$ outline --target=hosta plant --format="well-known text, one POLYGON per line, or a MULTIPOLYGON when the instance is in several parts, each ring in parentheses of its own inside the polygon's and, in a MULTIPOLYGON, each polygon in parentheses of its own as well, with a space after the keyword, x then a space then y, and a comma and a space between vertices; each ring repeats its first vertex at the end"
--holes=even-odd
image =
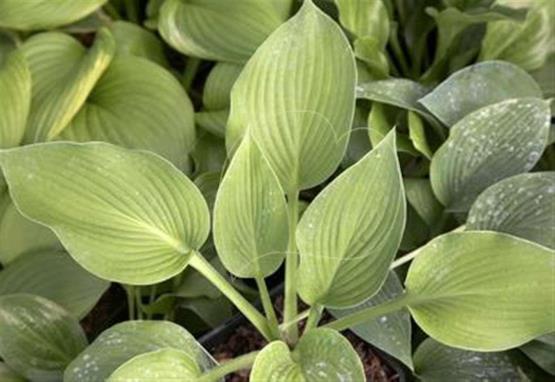
POLYGON ((555 202, 554 139, 550 103, 553 87, 552 3, 546 2, 451 0, 402 1, 362 0, 280 0, 140 1, 0 0, 0 263, 0 378, 12 381, 219 381, 237 370, 250 369, 250 381, 365 381, 364 363, 343 333, 346 329, 400 360, 423 381, 512 380, 541 378, 554 373, 555 202), (213 328, 232 314, 231 303, 268 341, 261 349, 218 364, 194 337, 199 328, 177 316, 181 308, 190 310, 213 328), (88 315, 111 283, 124 286, 130 320, 111 326, 90 343, 78 321, 88 315), (283 312, 277 313, 266 280, 277 274, 283 276, 283 312), (412 318, 422 340, 412 352, 412 318), (239 279, 251 279, 254 290, 239 279), (184 66, 177 52, 187 56, 184 66))

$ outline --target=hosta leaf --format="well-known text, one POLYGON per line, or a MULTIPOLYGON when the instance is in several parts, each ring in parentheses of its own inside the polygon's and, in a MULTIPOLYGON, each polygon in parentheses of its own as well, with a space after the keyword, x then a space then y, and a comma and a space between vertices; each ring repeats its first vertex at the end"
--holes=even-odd
POLYGON ((168 382, 173 381, 180 382, 193 382, 201 373, 200 369, 195 360, 186 353, 175 349, 167 348, 139 355, 126 362, 110 375, 106 382, 149 382, 153 381, 168 382))
POLYGON ((555 249, 555 172, 540 172, 528 174, 522 174, 503 180, 488 188, 477 198, 469 212, 466 226, 466 230, 480 230, 501 231, 533 241, 545 246, 555 249))
POLYGON ((330 329, 320 328, 310 331, 302 337, 293 351, 282 341, 275 341, 266 346, 256 358, 250 377, 252 381, 294 382, 318 382, 322 381, 333 382, 361 382, 365 380, 362 364, 357 354, 347 339, 337 332, 330 329))
POLYGON ((0 162, 16 204, 26 216, 52 228, 73 258, 93 274, 108 280, 141 285, 157 283, 180 273, 188 263, 191 253, 201 247, 209 234, 209 212, 203 197, 191 181, 168 162, 152 153, 133 151, 102 143, 79 144, 75 143, 50 143, 23 147, 3 152, 0 157, 0 162))
POLYGON ((64 369, 81 350, 86 347, 87 341, 84 333, 77 320, 56 304, 41 297, 25 294, 14 294, 0 297, 0 349, 0 355, 10 368, 31 381, 60 381, 64 369))
POLYGON ((419 346, 414 355, 415 373, 420 381, 427 382, 441 382, 448 381, 452 382, 483 381, 496 381, 500 382, 515 381, 515 382, 524 380, 518 366, 511 358, 508 353, 501 352, 493 353, 486 353, 466 351, 448 347, 430 338, 428 338, 419 346))
POLYGON ((34 222, 21 215, 6 192, 6 204, 3 214, 0 210, 0 262, 5 266, 12 262, 24 253, 42 249, 59 248, 61 246, 57 237, 50 229, 34 222))
POLYGON ((383 50, 388 41, 390 29, 389 18, 387 10, 382 0, 334 0, 339 10, 339 19, 341 23, 349 32, 358 37, 363 37, 368 36, 374 38, 377 43, 378 49, 383 50))
POLYGON ((256 49, 288 16, 291 0, 258 0, 236 1, 231 2, 224 0, 166 0, 160 9, 158 20, 159 31, 163 38, 174 48, 187 55, 217 61, 244 62, 253 54, 256 49))
POLYGON ((375 81, 362 84, 357 87, 357 97, 398 107, 403 109, 410 110, 420 113, 425 112, 417 101, 429 92, 427 88, 413 81, 399 78, 385 80, 375 81))
POLYGON ((537 70, 531 73, 532 76, 542 89, 543 94, 545 98, 551 98, 555 97, 555 53, 552 53, 547 60, 544 66, 537 70))
POLYGON ((38 34, 26 41, 22 48, 29 65, 33 85, 32 90, 31 112, 29 116, 27 130, 25 136, 25 143, 31 143, 51 140, 62 132, 77 113, 98 80, 107 68, 113 57, 115 50, 115 41, 108 29, 101 29, 97 34, 95 41, 91 49, 87 51, 78 41, 67 35, 57 32, 38 34))
POLYGON ((416 113, 412 111, 408 111, 408 120, 409 136, 415 148, 421 153, 428 159, 431 160, 433 153, 428 143, 423 122, 420 116, 416 113))
MULTIPOLYGON (((381 349, 400 360, 412 370, 411 331, 411 327, 410 316, 407 310, 403 310, 370 320, 349 329, 365 341, 381 349)), ((330 310, 330 312, 335 318, 340 318, 352 313, 383 303, 403 293, 403 286, 394 272, 390 271, 386 280, 379 292, 371 298, 363 303, 353 308, 341 310, 330 310)))
POLYGON ((405 284, 409 298, 409 308, 415 321, 428 335, 449 346, 478 351, 496 351, 508 349, 522 344, 538 336, 552 331, 555 313, 552 291, 555 281, 554 276, 555 252, 545 247, 506 234, 475 231, 449 234, 438 237, 424 247, 410 266, 405 284))
POLYGON ((4 58, 0 55, 0 102, 2 105, 2 111, 0 114, 0 149, 18 146, 23 138, 25 132, 26 122, 29 110, 31 98, 31 75, 24 56, 20 51, 16 50, 11 52, 4 58))
POLYGON ((110 26, 110 30, 116 42, 116 54, 132 55, 148 59, 162 66, 168 66, 168 62, 165 56, 164 50, 164 46, 160 40, 152 33, 132 23, 123 21, 115 21, 110 26))
POLYGON ((541 89, 531 76, 517 66, 507 62, 497 61, 489 61, 470 66, 455 73, 419 101, 423 105, 433 114, 447 126, 452 126, 465 116, 482 107, 513 98, 542 97, 541 89))
POLYGON ((555 353, 555 334, 551 333, 537 338, 530 342, 520 347, 523 352, 538 365, 552 375, 555 375, 555 359, 553 356, 555 353))
POLYGON ((226 133, 228 151, 232 152, 237 148, 240 140, 248 129, 273 168, 286 192, 308 188, 320 183, 332 174, 342 159, 347 145, 355 105, 354 93, 356 76, 354 58, 349 44, 340 28, 310 1, 305 1, 299 12, 271 35, 260 47, 245 67, 234 86, 231 96, 231 111, 226 133))
POLYGON ((25 30, 47 29, 71 23, 91 13, 96 9, 103 5, 108 0, 33 0, 29 1, 13 0, 3 0, 0 4, 0 27, 12 29, 25 30))
POLYGON ((0 295, 4 295, 16 293, 26 293, 41 296, 54 302, 64 308, 75 317, 81 319, 89 312, 108 288, 109 283, 90 274, 81 267, 66 253, 55 250, 43 250, 41 251, 27 253, 21 256, 8 267, 0 272, 0 295))
POLYGON ((437 197, 445 206, 454 211, 466 211, 479 193, 489 186, 504 178, 529 171, 539 159, 548 139, 550 120, 549 104, 541 99, 527 98, 503 101, 480 109, 471 113, 455 124, 451 130, 449 138, 436 152, 431 163, 430 176, 433 189, 437 197))
POLYGON ((240 277, 265 277, 275 272, 284 259, 288 241, 288 215, 284 193, 276 176, 254 140, 246 136, 235 154, 219 188, 214 209, 214 241, 220 258, 225 267, 234 275, 240 277))
POLYGON ((149 353, 157 350, 169 348, 184 352, 200 366, 201 370, 205 370, 213 365, 213 361, 191 334, 181 327, 168 321, 130 321, 115 325, 105 331, 67 367, 64 376, 64 382, 90 382, 105 381, 118 367, 137 356, 145 353, 149 353))
POLYGON ((195 170, 195 174, 201 174, 207 172, 221 172, 227 160, 227 155, 224 140, 204 131, 200 131, 198 135, 197 140, 195 143, 194 149, 191 153, 191 157, 193 160, 195 170))
POLYGON ((213 171, 211 172, 206 172, 198 176, 194 181, 195 184, 204 197, 207 203, 210 212, 212 212, 216 198, 217 191, 219 187, 221 179, 221 173, 218 171, 213 171))
POLYGON ((224 139, 226 134, 225 129, 226 125, 229 115, 229 109, 222 109, 224 110, 210 111, 201 111, 195 113, 195 120, 196 124, 204 130, 216 136, 224 139))
POLYGON ((404 181, 405 190, 408 202, 429 227, 435 224, 442 213, 443 207, 435 197, 429 181, 428 179, 405 178, 404 181))
POLYGON ((230 95, 232 87, 243 69, 243 65, 234 64, 232 63, 221 62, 216 64, 209 74, 204 85, 204 88, 202 97, 204 106, 210 110, 218 110, 228 108, 230 105, 230 95))
POLYGON ((17 374, 9 368, 2 362, 0 362, 0 380, 3 382, 26 382, 26 380, 22 377, 17 374))
POLYGON ((393 131, 379 145, 356 164, 350 167, 323 190, 309 206, 302 216, 297 231, 297 243, 301 260, 298 272, 298 291, 303 300, 311 305, 317 304, 339 308, 353 306, 362 302, 377 292, 385 280, 389 266, 399 246, 405 223, 405 209, 404 193, 399 164, 396 153, 395 136, 393 131))

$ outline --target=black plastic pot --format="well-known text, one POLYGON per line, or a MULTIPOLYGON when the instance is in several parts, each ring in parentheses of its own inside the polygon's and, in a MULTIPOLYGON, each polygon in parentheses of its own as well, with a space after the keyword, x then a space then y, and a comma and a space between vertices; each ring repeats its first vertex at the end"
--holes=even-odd
MULTIPOLYGON (((204 347, 209 352, 219 345, 224 343, 241 327, 249 324, 248 320, 242 315, 239 313, 223 324, 202 336, 199 341, 204 347)), ((376 353, 379 357, 386 364, 398 375, 398 382, 407 382, 407 375, 405 367, 397 360, 373 346, 369 345, 374 353, 376 353)), ((283 293, 283 284, 271 290, 271 295, 273 299, 283 293)), ((261 304, 259 303, 254 304, 261 310, 261 304)))

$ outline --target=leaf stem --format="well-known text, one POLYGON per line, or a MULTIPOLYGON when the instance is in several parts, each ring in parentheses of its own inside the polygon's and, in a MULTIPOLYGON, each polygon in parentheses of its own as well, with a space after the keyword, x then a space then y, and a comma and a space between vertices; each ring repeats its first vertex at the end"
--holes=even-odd
POLYGON ((200 273, 225 295, 237 308, 259 331, 268 341, 274 339, 266 318, 242 295, 231 285, 227 279, 223 276, 199 253, 195 251, 192 255, 189 265, 195 269, 200 273))
POLYGON ((182 84, 186 91, 189 92, 191 88, 194 79, 197 73, 201 63, 201 59, 194 57, 189 57, 187 61, 185 69, 182 78, 182 84))
POLYGON ((138 12, 137 5, 134 0, 124 0, 124 4, 127 17, 131 22, 138 24, 139 22, 139 16, 138 12))
POLYGON ((134 286, 130 285, 124 285, 124 288, 126 292, 127 298, 128 312, 128 316, 129 320, 135 320, 135 301, 134 286))
POLYGON ((319 305, 315 305, 310 308, 309 313, 304 332, 307 333, 308 331, 313 329, 317 327, 321 317, 323 311, 323 307, 319 305))
POLYGON ((265 313, 267 319, 271 330, 275 338, 280 338, 279 324, 271 299, 266 283, 263 277, 255 277, 260 297, 265 313))
POLYGON ((279 326, 280 330, 284 331, 292 325, 296 325, 301 321, 307 318, 309 314, 310 310, 306 310, 301 313, 297 315, 294 319, 290 321, 284 322, 279 326))
POLYGON ((406 293, 404 293, 386 302, 348 315, 340 319, 331 322, 323 326, 340 331, 347 329, 367 321, 399 310, 407 306, 412 299, 410 295, 406 293))
MULTIPOLYGON (((289 238, 286 257, 285 282, 284 305, 284 322, 293 321, 297 315, 297 295, 296 282, 298 262, 296 242, 296 231, 298 219, 298 190, 288 192, 288 210, 289 238)), ((286 328, 285 332, 287 341, 291 344, 296 344, 298 337, 298 329, 297 325, 293 325, 286 328)))
POLYGON ((224 377, 228 374, 244 369, 250 369, 254 363, 255 360, 260 351, 255 351, 223 363, 201 375, 196 381, 199 382, 213 382, 218 381, 224 377))
POLYGON ((137 312, 137 319, 142 320, 143 318, 143 308, 142 299, 141 288, 139 287, 135 287, 134 289, 136 302, 137 312))

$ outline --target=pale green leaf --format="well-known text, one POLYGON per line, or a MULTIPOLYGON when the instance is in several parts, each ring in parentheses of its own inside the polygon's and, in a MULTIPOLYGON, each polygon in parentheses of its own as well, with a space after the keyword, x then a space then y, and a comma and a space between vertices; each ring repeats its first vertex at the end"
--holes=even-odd
POLYGON ((227 160, 227 154, 224 140, 205 131, 199 131, 195 144, 194 149, 191 153, 191 157, 193 161, 195 172, 196 175, 208 172, 221 172, 227 160))
POLYGON ((444 81, 430 93, 418 101, 423 105, 433 114, 447 126, 452 126, 465 116, 480 108, 513 98, 519 98, 534 97, 541 98, 543 92, 531 76, 517 66, 507 62, 497 61, 490 61, 473 65, 456 72, 444 81))
POLYGON ((504 178, 531 170, 539 159, 547 142, 550 124, 550 111, 548 102, 534 98, 522 98, 503 101, 477 110, 468 115, 454 125, 447 140, 436 152, 431 162, 430 175, 432 187, 437 197, 445 206, 454 211, 466 211, 478 195, 489 186, 504 178))
POLYGON ((441 215, 443 208, 434 195, 429 179, 404 178, 404 183, 407 199, 409 203, 428 226, 433 226, 437 221, 441 215))
POLYGON ((235 62, 239 63, 247 60, 272 32, 276 28, 288 18, 291 0, 247 0, 231 2, 227 0, 166 0, 160 9, 158 19, 158 26, 160 33, 167 43, 182 53, 191 56, 211 60, 235 62))
POLYGON ((555 309, 552 291, 555 284, 555 251, 528 241, 501 233, 472 231, 446 234, 435 239, 422 248, 411 264, 405 283, 409 299, 409 308, 417 324, 432 338, 449 346, 478 351, 500 351, 521 345, 540 335, 553 331, 553 323, 555 319, 555 309))
POLYGON ((219 110, 229 108, 231 102, 230 97, 231 90, 235 82, 243 69, 243 65, 234 64, 232 63, 220 62, 215 65, 210 72, 205 82, 202 97, 204 106, 210 110, 219 110))
POLYGON ((32 30, 52 28, 71 23, 86 16, 107 2, 107 0, 22 0, 3 0, 0 3, 0 27, 12 29, 25 30, 32 30))
POLYGON ((542 89, 543 94, 545 98, 555 98, 555 53, 552 53, 547 60, 544 66, 537 70, 531 73, 532 76, 542 89))
POLYGON ((426 113, 418 103, 418 100, 428 93, 428 89, 416 82, 406 79, 396 78, 394 79, 382 80, 365 83, 357 86, 357 97, 398 107, 403 109, 410 110, 420 113, 426 113))
POLYGON ((428 159, 431 160, 433 153, 428 143, 423 122, 421 117, 413 111, 408 111, 408 120, 409 136, 415 148, 421 153, 428 159))
POLYGON ((275 272, 283 261, 288 243, 288 220, 287 207, 283 191, 275 174, 254 140, 250 137, 245 137, 230 163, 219 188, 214 209, 214 225, 213 229, 214 241, 220 258, 225 267, 235 276, 246 278, 265 277, 275 272))
POLYGON ((520 347, 521 351, 543 369, 550 373, 551 375, 555 375, 555 334, 551 333, 537 338, 530 342, 520 347))
MULTIPOLYGON (((352 327, 349 329, 365 341, 379 348, 400 360, 412 370, 411 331, 411 325, 409 312, 405 310, 401 310, 373 319, 352 327)), ((400 295, 404 292, 403 287, 396 274, 392 271, 390 271, 386 280, 378 293, 363 303, 353 308, 341 310, 330 310, 330 312, 335 318, 340 318, 363 309, 378 305, 400 295)))
POLYGON ((229 152, 233 152, 248 129, 270 163, 286 192, 309 188, 320 183, 331 175, 339 164, 344 155, 349 136, 355 103, 354 91, 356 78, 355 63, 350 46, 339 26, 310 1, 306 1, 296 15, 277 29, 259 48, 246 65, 233 88, 231 96, 231 112, 226 132, 226 144, 229 152))
POLYGON ((109 283, 90 274, 80 266, 66 253, 56 250, 44 250, 24 254, 17 259, 8 267, 0 272, 0 295, 19 293, 27 293, 44 297, 58 304, 75 317, 81 320, 92 309, 109 286, 109 283))
POLYGON ((201 111, 195 113, 195 120, 196 124, 204 130, 216 136, 224 139, 226 134, 225 130, 227 122, 229 115, 229 109, 222 109, 224 110, 210 111, 201 111))
POLYGON ((24 253, 44 249, 60 248, 61 246, 57 237, 50 229, 34 222, 21 215, 11 200, 7 192, 2 198, 6 198, 4 212, 0 212, 0 261, 5 267, 24 253))
POLYGON ((199 249, 207 238, 209 231, 209 212, 203 197, 191 181, 168 162, 152 153, 128 150, 104 143, 48 143, 28 146, 3 152, 0 157, 0 161, 15 203, 26 216, 53 229, 68 251, 77 262, 92 273, 104 279, 130 284, 147 285, 165 280, 179 273, 186 267, 192 252, 199 249))
POLYGON ((2 106, 2 111, 0 114, 0 149, 18 146, 23 138, 25 131, 27 118, 29 111, 31 99, 31 75, 25 58, 20 51, 16 50, 10 53, 4 58, 0 55, 0 102, 2 106))
POLYGON ((345 171, 321 192, 305 211, 299 223, 297 231, 297 245, 299 250, 300 264, 297 277, 299 294, 305 302, 311 305, 317 304, 337 308, 342 308, 357 305, 378 292, 386 278, 389 267, 399 246, 405 224, 406 207, 400 169, 396 153, 395 136, 393 131, 375 148, 357 163, 345 171))
POLYGON ((108 29, 103 28, 98 32, 93 46, 87 51, 78 41, 67 35, 56 32, 39 34, 29 38, 21 48, 27 60, 31 73, 32 85, 32 93, 31 110, 24 142, 29 143, 39 142, 52 139, 61 133, 75 116, 87 98, 89 94, 112 60, 115 52, 115 41, 108 29))
POLYGON ((14 294, 0 297, 0 355, 10 368, 30 381, 60 381, 65 368, 77 354, 86 347, 87 341, 84 333, 77 320, 56 304, 44 298, 27 294, 14 294))
POLYGON ((474 352, 457 349, 446 346, 430 338, 429 338, 420 344, 414 355, 415 373, 419 380, 426 382, 467 382, 471 381, 514 382, 524 381, 518 366, 511 358, 508 353, 500 352, 488 353, 474 352))
POLYGON ((271 343, 264 348, 255 360, 250 377, 252 381, 293 382, 364 382, 365 378, 362 364, 357 354, 347 339, 337 332, 330 329, 319 328, 312 330, 302 337, 293 351, 282 341, 276 341, 271 343))
POLYGON ((110 26, 110 30, 116 43, 116 54, 131 55, 148 59, 160 65, 167 67, 168 62, 165 56, 163 43, 156 35, 133 23, 122 21, 115 21, 110 26))
POLYGON ((126 362, 113 372, 107 380, 107 382, 150 382, 154 381, 163 382, 193 382, 201 373, 200 369, 195 360, 191 358, 188 354, 182 351, 170 348, 166 348, 139 355, 126 362))
POLYGON ((466 230, 485 230, 505 232, 537 243, 555 249, 555 172, 537 172, 539 173, 523 174, 514 176, 497 183, 487 189, 477 198, 469 212, 466 226, 466 230))
POLYGON ((217 191, 219 187, 221 179, 221 173, 218 171, 213 171, 211 172, 206 172, 202 174, 195 178, 194 182, 197 187, 204 197, 207 203, 209 209, 212 214, 214 205, 216 198, 217 191))
POLYGON ((22 377, 17 374, 13 371, 6 365, 2 362, 0 362, 0 380, 3 382, 26 382, 26 380, 22 377))
POLYGON ((162 349, 169 348, 184 352, 200 366, 203 371, 210 368, 214 362, 192 335, 176 324, 166 321, 129 321, 112 326, 101 334, 94 342, 69 364, 64 373, 64 382, 93 382, 104 381, 119 367, 126 362, 139 355, 162 349))
POLYGON ((383 51, 388 41, 390 29, 388 12, 382 0, 334 0, 339 10, 339 20, 344 27, 355 36, 360 37, 371 37, 375 39, 378 44, 378 49, 383 51))
POLYGON ((372 80, 385 79, 389 77, 389 63, 384 51, 379 49, 378 43, 376 39, 372 37, 362 37, 356 39, 354 42, 354 50, 355 56, 366 64, 369 77, 366 80, 359 78, 358 82, 361 83, 368 82, 368 80, 372 80))

